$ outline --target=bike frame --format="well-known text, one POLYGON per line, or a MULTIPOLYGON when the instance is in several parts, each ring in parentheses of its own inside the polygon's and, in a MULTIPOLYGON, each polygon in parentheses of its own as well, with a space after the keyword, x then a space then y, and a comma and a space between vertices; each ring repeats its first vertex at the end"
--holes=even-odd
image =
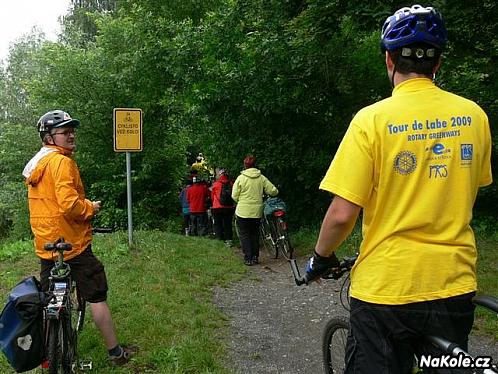
POLYGON ((62 366, 64 372, 74 372, 75 368, 79 364, 79 368, 84 370, 92 367, 92 363, 83 362, 79 363, 77 355, 77 333, 83 327, 84 310, 79 308, 80 299, 73 301, 72 296, 76 286, 72 278, 70 265, 65 262, 63 252, 72 249, 71 244, 66 243, 61 239, 55 243, 48 243, 44 248, 48 251, 57 251, 57 258, 49 276, 48 302, 44 309, 45 329, 45 344, 48 356, 52 355, 53 360, 56 355, 55 362, 50 363, 50 357, 47 357, 48 363, 49 372, 58 372, 58 367, 62 366), (78 321, 72 321, 73 314, 78 309, 78 321), (57 333, 57 337, 50 336, 57 333), (57 345, 57 347, 51 347, 51 345, 57 345), (55 348, 58 352, 53 352, 55 348))
POLYGON ((72 280, 70 272, 70 267, 67 263, 63 262, 63 255, 60 251, 58 254, 58 259, 51 271, 51 274, 49 278, 49 302, 45 309, 47 318, 48 320, 55 319, 59 319, 61 314, 65 313, 69 315, 72 307, 70 296, 72 284, 72 280))

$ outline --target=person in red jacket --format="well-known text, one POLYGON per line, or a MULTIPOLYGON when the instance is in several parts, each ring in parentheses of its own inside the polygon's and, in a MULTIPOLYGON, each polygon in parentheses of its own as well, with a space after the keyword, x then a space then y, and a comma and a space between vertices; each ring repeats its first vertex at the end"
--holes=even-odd
POLYGON ((193 177, 193 185, 187 189, 187 199, 190 208, 191 230, 190 235, 195 236, 206 236, 208 232, 207 227, 208 223, 207 212, 207 202, 209 198, 209 190, 206 184, 198 177, 193 177))
POLYGON ((232 225, 234 210, 234 203, 231 197, 231 193, 233 182, 229 180, 228 174, 225 169, 220 169, 218 172, 219 179, 215 182, 214 181, 211 191, 211 196, 212 206, 211 210, 214 221, 214 230, 217 238, 224 241, 227 246, 231 246, 232 244, 233 234, 232 225), (227 197, 227 192, 228 194, 228 200, 227 197))

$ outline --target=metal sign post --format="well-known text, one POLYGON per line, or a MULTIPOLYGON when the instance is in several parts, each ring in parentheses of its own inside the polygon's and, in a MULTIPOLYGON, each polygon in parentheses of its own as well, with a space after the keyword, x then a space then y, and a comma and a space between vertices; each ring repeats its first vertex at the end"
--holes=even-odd
POLYGON ((133 230, 132 207, 132 196, 131 173, 131 156, 130 152, 126 152, 126 165, 127 187, 127 203, 128 225, 128 242, 130 248, 133 243, 133 230))
POLYGON ((114 124, 114 148, 115 152, 126 152, 127 196, 128 226, 128 243, 130 248, 133 244, 133 231, 132 208, 131 164, 131 152, 139 152, 143 150, 142 133, 142 110, 133 108, 114 108, 113 114, 114 124))

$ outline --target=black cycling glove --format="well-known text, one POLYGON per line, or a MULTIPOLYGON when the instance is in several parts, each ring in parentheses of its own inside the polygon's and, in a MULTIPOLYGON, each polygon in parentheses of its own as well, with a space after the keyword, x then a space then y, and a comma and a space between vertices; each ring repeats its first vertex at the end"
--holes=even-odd
POLYGON ((314 251, 314 256, 310 258, 306 266, 306 272, 305 276, 306 284, 315 280, 320 277, 329 273, 332 268, 336 268, 340 266, 340 263, 334 252, 330 257, 325 257, 318 254, 314 251))

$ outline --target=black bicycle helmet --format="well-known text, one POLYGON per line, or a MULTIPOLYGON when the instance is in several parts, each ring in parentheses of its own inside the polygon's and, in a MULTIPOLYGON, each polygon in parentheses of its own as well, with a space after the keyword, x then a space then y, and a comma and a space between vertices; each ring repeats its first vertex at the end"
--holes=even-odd
POLYGON ((42 135, 49 132, 54 128, 67 127, 77 127, 80 123, 80 121, 76 119, 72 119, 68 113, 61 110, 53 110, 41 116, 37 123, 38 132, 42 135))
POLYGON ((386 19, 382 28, 380 45, 382 52, 395 50, 408 45, 416 43, 426 43, 442 51, 447 41, 447 33, 442 16, 437 10, 432 7, 424 7, 417 4, 412 6, 411 8, 407 7, 402 8, 386 19))

